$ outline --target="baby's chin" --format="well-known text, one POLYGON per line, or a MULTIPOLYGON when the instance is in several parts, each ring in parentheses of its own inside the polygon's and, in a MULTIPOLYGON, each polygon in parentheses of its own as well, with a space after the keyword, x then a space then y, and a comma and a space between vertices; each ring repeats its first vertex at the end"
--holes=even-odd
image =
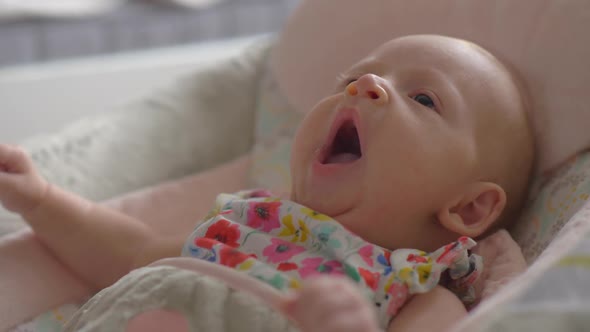
POLYGON ((291 194, 291 200, 306 207, 330 217, 340 222, 340 218, 350 219, 348 216, 356 209, 357 205, 355 201, 351 197, 347 197, 343 195, 329 195, 315 191, 309 190, 310 191, 301 192, 293 191, 291 194))

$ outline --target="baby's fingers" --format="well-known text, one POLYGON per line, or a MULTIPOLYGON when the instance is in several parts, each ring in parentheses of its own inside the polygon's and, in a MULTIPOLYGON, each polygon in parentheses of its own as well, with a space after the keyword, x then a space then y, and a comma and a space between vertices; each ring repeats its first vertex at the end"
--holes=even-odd
POLYGON ((353 283, 342 277, 321 276, 306 280, 304 287, 287 302, 283 309, 286 314, 295 321, 302 331, 343 331, 378 331, 372 307, 353 283))
POLYGON ((0 172, 15 173, 28 173, 32 168, 32 163, 30 159, 26 153, 22 148, 8 145, 4 144, 0 144, 0 172))

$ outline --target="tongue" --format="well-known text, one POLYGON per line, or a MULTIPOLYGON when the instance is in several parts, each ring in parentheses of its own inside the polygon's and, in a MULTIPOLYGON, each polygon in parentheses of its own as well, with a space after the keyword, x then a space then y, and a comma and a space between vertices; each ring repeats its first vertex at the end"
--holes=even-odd
POLYGON ((328 157, 327 162, 328 164, 333 163, 344 163, 351 162, 358 159, 358 155, 351 153, 337 153, 339 154, 335 154, 328 157))

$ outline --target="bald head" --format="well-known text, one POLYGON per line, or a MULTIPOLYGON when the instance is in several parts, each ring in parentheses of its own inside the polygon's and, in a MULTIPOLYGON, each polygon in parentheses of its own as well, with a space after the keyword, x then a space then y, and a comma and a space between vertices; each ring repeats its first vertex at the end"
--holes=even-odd
POLYGON ((486 111, 478 124, 478 134, 477 138, 480 145, 481 175, 483 180, 494 182, 501 186, 506 192, 507 200, 506 206, 496 225, 491 230, 510 226, 518 218, 527 195, 533 171, 535 145, 530 120, 530 104, 527 91, 515 72, 495 58, 497 65, 496 80, 499 88, 507 99, 492 99, 485 105, 486 111))
POLYGON ((506 205, 498 221, 492 229, 506 226, 517 218, 526 197, 533 167, 534 153, 533 133, 530 126, 528 92, 515 71, 485 49, 471 42, 455 38, 432 35, 420 35, 399 38, 389 42, 399 49, 409 52, 417 48, 421 49, 420 53, 413 52, 413 60, 418 66, 435 61, 439 66, 443 65, 446 76, 454 86, 459 87, 459 93, 466 97, 463 112, 459 114, 462 121, 471 123, 465 128, 471 128, 475 154, 472 181, 488 181, 498 184, 506 192, 506 205))
MULTIPOLYGON (((530 119, 530 104, 527 90, 517 72, 486 50, 476 44, 461 40, 455 42, 465 47, 475 56, 480 57, 479 66, 475 68, 470 68, 478 78, 477 83, 473 86, 483 92, 480 96, 479 105, 475 106, 481 109, 476 124, 476 141, 478 145, 479 172, 477 175, 481 181, 489 181, 498 184, 505 190, 507 199, 506 206, 498 221, 491 231, 501 227, 508 227, 518 217, 527 195, 533 168, 535 147, 530 119)), ((451 37, 449 43, 453 43, 451 37)))

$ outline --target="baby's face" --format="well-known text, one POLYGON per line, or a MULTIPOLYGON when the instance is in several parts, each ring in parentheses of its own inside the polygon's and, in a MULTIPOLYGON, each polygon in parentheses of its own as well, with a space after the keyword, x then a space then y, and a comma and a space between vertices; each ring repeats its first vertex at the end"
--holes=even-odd
POLYGON ((514 91, 505 91, 496 85, 494 72, 499 66, 469 43, 453 39, 435 36, 412 36, 391 41, 383 45, 344 74, 334 93, 317 104, 304 120, 295 139, 292 154, 292 200, 333 217, 351 231, 371 242, 387 248, 412 247, 427 250, 454 239, 442 232, 435 218, 437 212, 472 181, 480 165, 480 146, 484 140, 494 138, 485 128, 497 100, 511 97, 514 91))

